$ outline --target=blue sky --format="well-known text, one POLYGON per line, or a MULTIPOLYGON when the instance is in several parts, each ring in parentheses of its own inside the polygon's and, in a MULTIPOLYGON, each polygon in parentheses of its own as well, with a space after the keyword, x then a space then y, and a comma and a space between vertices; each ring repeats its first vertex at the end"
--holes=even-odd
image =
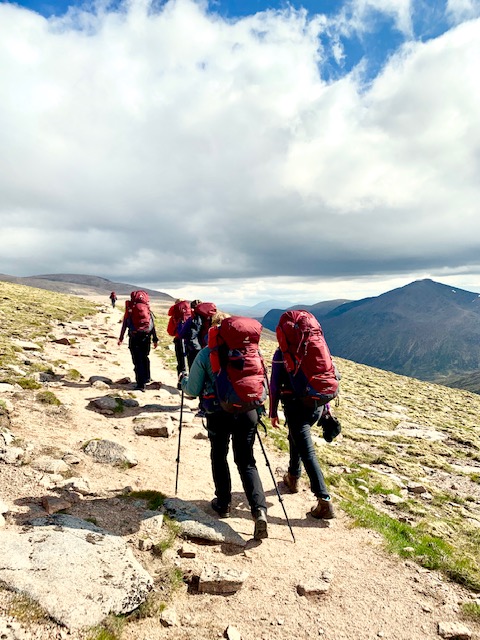
POLYGON ((308 302, 340 297, 357 298, 376 294, 425 276, 473 291, 480 291, 480 179, 480 0, 362 0, 293 2, 169 0, 163 3, 140 0, 67 4, 43 1, 0 4, 0 90, 3 97, 0 109, 0 178, 1 272, 16 275, 51 273, 86 273, 155 287, 175 295, 254 303, 269 297, 308 302))

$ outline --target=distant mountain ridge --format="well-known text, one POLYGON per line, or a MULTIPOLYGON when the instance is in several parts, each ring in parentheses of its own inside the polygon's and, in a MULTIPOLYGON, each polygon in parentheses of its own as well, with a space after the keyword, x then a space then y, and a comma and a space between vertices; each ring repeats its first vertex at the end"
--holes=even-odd
POLYGON ((173 302, 174 298, 165 293, 131 284, 115 282, 102 277, 79 274, 47 274, 24 277, 11 276, 4 274, 0 274, 0 280, 57 292, 62 293, 80 295, 105 295, 107 298, 111 291, 115 291, 118 295, 125 296, 129 296, 132 291, 140 288, 146 291, 153 300, 162 301, 166 303, 173 302))
MULTIPOLYGON (((325 307, 310 311, 321 321, 332 354, 360 363, 401 374, 426 380, 448 383, 449 379, 459 383, 466 374, 480 371, 480 295, 433 281, 425 278, 375 297, 371 297, 356 301, 344 302, 325 313, 325 307)), ((264 319, 265 326, 273 330, 277 313, 268 313, 264 319)))

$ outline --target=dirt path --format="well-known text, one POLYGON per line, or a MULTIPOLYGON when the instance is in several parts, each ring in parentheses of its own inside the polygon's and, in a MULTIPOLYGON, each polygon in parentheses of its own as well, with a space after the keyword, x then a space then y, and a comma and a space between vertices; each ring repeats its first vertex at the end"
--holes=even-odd
MULTIPOLYGON (((470 597, 459 587, 443 580, 440 575, 383 553, 379 536, 373 532, 351 528, 349 519, 337 508, 338 517, 330 523, 321 523, 306 516, 314 501, 306 483, 298 495, 284 495, 285 505, 297 539, 293 542, 264 459, 257 442, 257 462, 268 499, 269 539, 259 543, 252 541, 253 526, 236 469, 232 460, 233 497, 231 527, 248 541, 246 550, 228 551, 219 546, 196 545, 196 559, 177 559, 175 547, 170 556, 183 570, 198 569, 206 564, 218 564, 248 572, 249 576, 242 589, 233 596, 190 595, 182 589, 173 602, 179 624, 165 629, 155 617, 127 624, 122 637, 129 640, 184 639, 209 640, 222 636, 229 624, 236 628, 244 640, 287 640, 318 637, 335 640, 368 640, 379 637, 399 640, 438 639, 438 622, 462 622, 459 605, 470 597), (316 585, 324 577, 330 588, 323 596, 308 597, 297 594, 298 585, 316 585)), ((115 380, 133 373, 128 347, 115 345, 122 311, 115 309, 55 333, 76 338, 74 346, 49 343, 44 352, 48 362, 58 362, 64 372, 76 368, 83 376, 82 382, 53 382, 49 386, 66 408, 37 409, 29 392, 16 401, 17 409, 12 419, 12 432, 25 442, 34 443, 38 450, 49 447, 64 453, 70 451, 80 459, 75 472, 88 480, 95 497, 85 497, 77 511, 94 516, 98 524, 129 538, 133 529, 127 510, 111 497, 128 485, 136 490, 158 490, 172 497, 175 484, 177 436, 168 439, 137 436, 133 430, 133 413, 109 417, 86 409, 90 399, 106 394, 87 383, 90 376, 105 376, 115 380), (108 438, 134 450, 139 465, 127 470, 94 463, 80 450, 83 443, 93 438, 108 438)), ((185 422, 182 440, 178 496, 207 510, 213 494, 208 441, 197 437, 204 432, 200 419, 185 422)), ((42 511, 37 499, 47 491, 33 479, 29 468, 1 466, 0 497, 8 504, 16 504, 18 526, 23 516, 42 511)), ((134 392, 141 406, 157 403, 178 407, 180 398, 174 373, 166 369, 158 356, 152 352, 152 377, 163 384, 161 390, 150 388, 144 393, 134 392)), ((268 447, 268 455, 279 482, 287 461, 286 456, 268 447)), ((473 638, 480 638, 480 626, 468 621, 473 638)), ((196 401, 186 402, 194 410, 196 401)))

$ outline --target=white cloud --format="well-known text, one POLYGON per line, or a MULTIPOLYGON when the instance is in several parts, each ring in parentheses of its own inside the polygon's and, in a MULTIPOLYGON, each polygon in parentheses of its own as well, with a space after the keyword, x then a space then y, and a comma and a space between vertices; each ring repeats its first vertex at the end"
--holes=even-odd
MULTIPOLYGON (((480 60, 480 21, 470 21, 429 42, 410 44, 396 53, 367 91, 355 71, 329 84, 320 76, 326 58, 318 36, 334 26, 320 15, 309 21, 305 12, 271 11, 228 22, 191 0, 171 0, 154 13, 147 4, 135 0, 116 12, 101 11, 96 15, 75 11, 61 19, 48 20, 11 4, 0 4, 0 144, 5 152, 0 159, 0 224, 8 245, 0 257, 0 272, 22 275, 46 272, 83 272, 130 281, 168 283, 209 283, 227 290, 229 277, 236 280, 230 289, 252 297, 252 285, 264 294, 278 275, 278 290, 312 277, 333 283, 341 291, 340 279, 383 276, 469 268, 477 262, 480 226, 477 215, 480 131, 477 126, 480 98, 477 70, 480 60)), ((410 2, 356 1, 357 18, 367 21, 371 9, 393 15, 401 31, 408 32, 410 2)))
POLYGON ((480 17, 480 0, 447 0, 447 13, 453 22, 457 23, 474 18, 480 17))
POLYGON ((343 9, 340 13, 341 18, 339 22, 342 26, 342 30, 349 32, 353 31, 360 34, 372 30, 374 21, 382 14, 389 17, 393 22, 397 30, 406 36, 411 37, 413 33, 412 20, 412 0, 351 0, 346 2, 343 9))

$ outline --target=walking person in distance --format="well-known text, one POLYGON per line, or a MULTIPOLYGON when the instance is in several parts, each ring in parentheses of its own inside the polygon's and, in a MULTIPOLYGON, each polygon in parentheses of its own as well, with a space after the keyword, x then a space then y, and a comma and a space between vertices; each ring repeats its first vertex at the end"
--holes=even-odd
POLYGON ((121 330, 118 342, 119 347, 123 342, 125 333, 128 329, 129 343, 129 348, 133 362, 136 382, 135 390, 145 391, 146 384, 151 381, 151 376, 149 355, 152 341, 155 349, 157 348, 158 342, 153 315, 150 309, 149 299, 148 294, 144 291, 132 291, 130 300, 126 302, 126 307, 121 330))

